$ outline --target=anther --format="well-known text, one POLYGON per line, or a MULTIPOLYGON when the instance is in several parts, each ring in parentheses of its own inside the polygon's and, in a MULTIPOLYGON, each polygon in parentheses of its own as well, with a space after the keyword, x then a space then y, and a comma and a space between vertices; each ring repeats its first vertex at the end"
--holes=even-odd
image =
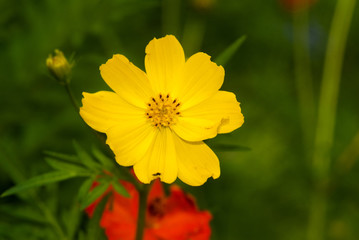
POLYGON ((168 127, 176 123, 178 117, 180 116, 179 107, 181 105, 178 99, 172 99, 168 93, 166 94, 161 94, 163 93, 159 94, 155 97, 151 97, 150 101, 147 104, 148 107, 146 112, 146 117, 153 127, 168 127))

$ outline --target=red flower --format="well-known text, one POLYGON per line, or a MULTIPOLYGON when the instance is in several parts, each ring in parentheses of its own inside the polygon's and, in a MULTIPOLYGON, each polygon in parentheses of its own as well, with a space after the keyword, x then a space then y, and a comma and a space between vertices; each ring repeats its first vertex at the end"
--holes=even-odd
MULTIPOLYGON (((211 230, 209 224, 212 215, 207 211, 199 211, 196 206, 194 198, 186 194, 177 186, 171 186, 169 196, 165 196, 163 188, 160 181, 156 180, 151 189, 147 201, 146 224, 144 235, 144 240, 206 240, 210 238, 211 230)), ((100 222, 101 227, 103 227, 109 240, 134 240, 136 232, 139 198, 139 194, 132 184, 121 180, 121 184, 126 188, 131 197, 126 198, 117 193, 111 187, 107 190, 112 194, 107 203, 100 222)), ((102 197, 85 209, 89 216, 92 216, 94 210, 102 197)))
POLYGON ((280 1, 282 4, 288 11, 295 12, 307 9, 314 4, 317 0, 280 0, 280 1))

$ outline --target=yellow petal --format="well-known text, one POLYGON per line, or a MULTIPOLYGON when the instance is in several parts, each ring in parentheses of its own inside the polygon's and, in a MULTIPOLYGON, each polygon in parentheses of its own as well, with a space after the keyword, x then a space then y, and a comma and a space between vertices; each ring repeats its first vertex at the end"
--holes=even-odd
POLYGON ((189 185, 195 186, 199 186, 205 183, 209 177, 213 177, 215 179, 220 176, 220 171, 219 160, 215 154, 205 143, 201 142, 188 142, 183 140, 179 137, 174 135, 174 141, 177 155, 178 163, 178 176, 180 180, 189 185))
POLYGON ((161 93, 163 94, 172 93, 172 89, 175 89, 174 85, 179 81, 183 67, 185 63, 185 58, 182 46, 175 37, 171 35, 166 36, 158 39, 154 38, 147 46, 146 49, 145 66, 147 75, 156 94, 161 93))
POLYGON ((201 118, 185 117, 187 116, 183 117, 179 117, 178 122, 172 126, 171 127, 175 132, 178 135, 182 138, 188 141, 203 141, 201 140, 212 138, 216 136, 218 132, 218 127, 221 123, 218 121, 214 121, 210 119, 201 118))
POLYGON ((100 65, 101 76, 110 87, 118 94, 124 99, 128 102, 134 105, 139 107, 146 108, 146 103, 153 95, 152 89, 145 73, 141 70, 132 64, 126 57, 122 55, 116 54, 104 64, 100 65))
POLYGON ((106 132, 107 129, 123 121, 130 121, 137 118, 144 117, 144 111, 141 109, 133 106, 125 101, 120 97, 116 93, 107 91, 101 91, 96 93, 92 94, 84 92, 82 102, 83 105, 80 109, 80 115, 89 126, 96 130, 100 132, 106 132))
POLYGON ((176 180, 178 172, 178 168, 174 144, 172 135, 173 135, 172 131, 168 128, 157 129, 156 135, 144 158, 139 162, 134 165, 134 171, 139 180, 144 183, 150 183, 154 179, 159 177, 162 181, 168 183, 172 183, 176 180))
POLYGON ((145 118, 138 118, 136 119, 132 119, 132 121, 122 121, 112 128, 108 129, 107 134, 107 139, 106 143, 108 144, 115 154, 116 160, 120 165, 125 166, 131 166, 142 160, 145 156, 148 150, 152 145, 156 135, 156 129, 146 122, 145 118))
POLYGON ((182 104, 181 109, 183 110, 193 106, 207 99, 213 95, 219 90, 223 83, 224 79, 224 70, 222 66, 217 66, 217 64, 211 61, 209 55, 200 52, 190 57, 185 64, 183 77, 175 91, 174 94, 179 100, 182 104))
MULTIPOLYGON (((228 133, 240 127, 244 122, 244 118, 241 112, 240 104, 236 99, 235 94, 225 91, 218 91, 215 95, 203 102, 193 107, 181 112, 183 118, 187 118, 205 119, 217 122, 219 122, 218 133, 228 133)), ((205 138, 201 139, 204 140, 205 138)))
POLYGON ((171 127, 181 138, 187 141, 200 141, 215 137, 219 133, 228 133, 238 128, 243 124, 244 120, 239 104, 236 99, 235 95, 233 93, 224 91, 219 91, 213 95, 213 96, 199 104, 182 111, 177 123, 171 127))

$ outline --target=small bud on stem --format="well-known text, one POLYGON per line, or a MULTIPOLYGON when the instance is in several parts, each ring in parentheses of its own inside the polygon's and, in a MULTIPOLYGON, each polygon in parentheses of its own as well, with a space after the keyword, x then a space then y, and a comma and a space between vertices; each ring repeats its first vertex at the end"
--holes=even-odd
POLYGON ((69 63, 65 56, 64 55, 61 51, 56 49, 54 52, 55 52, 54 57, 51 53, 49 56, 46 60, 46 65, 50 72, 55 78, 57 80, 62 84, 64 84, 69 83, 71 70, 73 66, 73 63, 69 63))

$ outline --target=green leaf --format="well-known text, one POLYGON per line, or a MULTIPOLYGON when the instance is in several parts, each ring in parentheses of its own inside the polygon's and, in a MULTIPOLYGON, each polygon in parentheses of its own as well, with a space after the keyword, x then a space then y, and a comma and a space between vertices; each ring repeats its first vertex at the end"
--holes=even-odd
POLYGON ((223 66, 232 58, 239 48, 242 45, 246 38, 246 36, 242 36, 239 38, 222 52, 215 60, 215 62, 219 65, 223 65, 223 66))
POLYGON ((96 207, 94 212, 89 222, 87 229, 88 229, 87 236, 86 240, 93 240, 106 239, 105 234, 104 236, 104 231, 100 226, 100 221, 102 217, 102 215, 108 201, 109 195, 108 193, 100 202, 96 207))
POLYGON ((66 232, 68 237, 68 239, 75 239, 74 237, 75 235, 78 231, 82 216, 83 212, 81 210, 80 212, 79 205, 77 204, 70 204, 68 208, 64 209, 61 210, 61 218, 63 223, 66 228, 66 232))
POLYGON ((101 170, 102 172, 103 168, 85 151, 75 140, 73 143, 73 144, 77 153, 77 155, 81 162, 86 166, 92 169, 97 170, 101 170))
POLYGON ((112 169, 114 166, 114 160, 111 159, 104 154, 98 149, 95 147, 92 148, 92 153, 99 162, 103 164, 104 167, 106 167, 106 169, 112 169))
POLYGON ((125 197, 130 197, 130 195, 123 185, 119 182, 117 181, 119 180, 115 179, 112 182, 112 184, 116 192, 125 197))
POLYGON ((72 162, 78 162, 78 157, 75 155, 71 155, 60 153, 49 151, 44 151, 44 153, 48 156, 59 159, 72 162))
POLYGON ((79 175, 79 174, 75 172, 59 171, 55 171, 53 172, 45 173, 45 174, 34 177, 11 188, 5 191, 1 196, 2 197, 8 196, 26 190, 30 188, 41 186, 45 184, 56 182, 79 176, 83 176, 83 174, 79 175))
POLYGON ((46 157, 45 159, 48 164, 52 167, 57 170, 61 170, 73 172, 80 172, 80 173, 84 172, 88 172, 88 169, 87 169, 83 167, 78 164, 74 163, 69 163, 62 160, 55 159, 50 157, 46 157))
POLYGON ((214 145, 209 144, 210 146, 213 150, 228 151, 250 151, 251 149, 251 148, 244 146, 232 144, 212 144, 214 145))
POLYGON ((21 219, 21 221, 26 221, 42 223, 46 223, 46 218, 45 220, 43 216, 38 210, 38 209, 28 205, 24 204, 19 209, 19 205, 15 204, 3 204, 5 205, 0 205, 0 214, 3 218, 4 219, 8 219, 6 220, 11 221, 10 217, 15 217, 13 218, 21 219))
POLYGON ((95 180, 95 177, 91 177, 89 178, 84 181, 79 189, 78 194, 78 198, 81 203, 86 195, 87 197, 87 195, 90 191, 90 189, 92 185, 95 180))
POLYGON ((85 234, 84 231, 80 230, 78 234, 78 240, 85 240, 90 240, 88 239, 87 238, 85 234))
POLYGON ((81 209, 84 209, 94 202, 97 199, 107 190, 110 184, 110 182, 106 182, 97 186, 93 189, 87 195, 84 199, 84 200, 81 204, 81 209))

